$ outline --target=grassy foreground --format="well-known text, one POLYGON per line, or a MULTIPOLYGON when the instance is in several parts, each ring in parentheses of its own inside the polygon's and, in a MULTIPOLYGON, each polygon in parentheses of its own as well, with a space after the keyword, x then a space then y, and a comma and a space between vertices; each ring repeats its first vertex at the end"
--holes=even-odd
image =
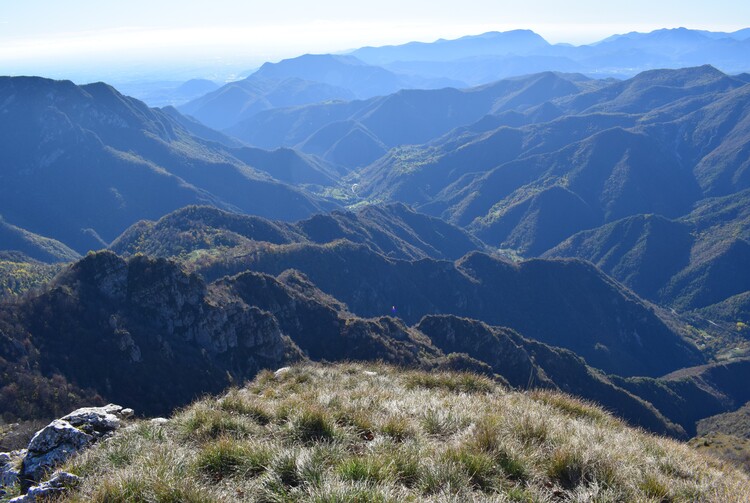
POLYGON ((471 374, 404 371, 377 365, 350 364, 330 366, 303 364, 277 376, 266 371, 242 389, 234 389, 221 398, 206 398, 183 410, 163 425, 140 421, 68 463, 66 469, 85 477, 84 483, 66 498, 74 502, 167 502, 286 501, 340 502, 463 501, 732 502, 750 501, 750 478, 721 462, 681 444, 634 430, 596 407, 567 396, 548 392, 519 393, 507 390, 488 379, 471 374))

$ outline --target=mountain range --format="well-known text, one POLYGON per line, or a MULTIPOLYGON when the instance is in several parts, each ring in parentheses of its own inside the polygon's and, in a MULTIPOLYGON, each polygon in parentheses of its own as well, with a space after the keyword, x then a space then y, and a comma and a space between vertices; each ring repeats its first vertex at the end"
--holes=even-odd
POLYGON ((445 366, 495 373, 515 385, 563 389, 606 403, 634 423, 662 433, 683 437, 684 429, 668 420, 649 403, 618 386, 571 352, 526 339, 507 329, 491 329, 481 322, 452 317, 425 316, 412 328, 396 317, 360 318, 351 314, 343 303, 317 289, 305 275, 289 270, 276 277, 248 271, 207 284, 197 275, 184 273, 176 262, 139 256, 124 260, 109 252, 91 254, 63 272, 37 295, 0 312, 0 332, 3 338, 3 377, 0 398, 7 419, 48 414, 81 401, 83 397, 103 396, 106 400, 127 400, 148 414, 162 414, 206 391, 218 391, 229 383, 253 376, 258 370, 308 358, 334 360, 358 359, 386 361, 402 365, 445 366), (52 392, 62 386, 68 390, 65 401, 56 400, 52 392))
MULTIPOLYGON (((391 94, 402 89, 466 88, 491 83, 501 79, 550 71, 582 74, 599 79, 607 77, 627 78, 650 69, 678 68, 711 64, 728 73, 741 73, 750 71, 746 53, 750 39, 750 32, 742 30, 733 33, 711 32, 681 28, 643 33, 616 35, 590 45, 551 44, 532 31, 491 32, 452 40, 438 40, 432 43, 414 42, 398 46, 364 47, 345 54, 309 54, 263 65, 244 80, 232 82, 186 103, 180 97, 186 95, 182 87, 176 90, 174 99, 155 98, 145 92, 136 95, 151 105, 178 104, 181 111, 216 129, 230 128, 264 110, 280 107, 297 106, 331 100, 365 99, 391 94)), ((199 83, 192 81, 183 85, 189 89, 195 89, 199 83)))
MULTIPOLYGON (((310 194, 276 180, 261 168, 254 168, 241 161, 222 145, 193 136, 169 114, 122 95, 106 84, 76 86, 69 82, 35 78, 0 78, 0 100, 2 107, 0 151, 5 162, 0 178, 0 212, 8 223, 62 242, 80 253, 105 246, 128 226, 142 218, 156 218, 187 204, 205 204, 273 217, 297 218, 321 211, 330 205, 310 194)), ((280 169, 276 159, 268 169, 280 169)))
MULTIPOLYGON (((747 290, 747 272, 740 266, 747 237, 736 231, 743 228, 742 193, 748 186, 743 153, 748 148, 747 83, 708 66, 680 70, 649 71, 622 82, 592 81, 579 76, 548 73, 502 81, 492 85, 458 92, 451 90, 402 91, 384 98, 270 110, 232 129, 239 137, 268 148, 291 145, 355 170, 346 179, 356 183, 356 195, 369 201, 404 201, 419 210, 458 224, 491 245, 526 256, 573 256, 598 262, 592 252, 611 258, 606 249, 574 251, 565 241, 583 230, 591 235, 599 226, 610 226, 621 219, 656 214, 663 219, 692 220, 691 212, 717 212, 713 218, 706 215, 697 229, 691 225, 668 235, 658 234, 679 250, 671 251, 684 258, 693 250, 692 267, 664 295, 655 295, 680 269, 674 261, 672 274, 661 267, 662 284, 639 289, 628 278, 632 271, 605 270, 635 289, 639 294, 681 309, 704 308, 747 290), (714 287, 712 297, 689 302, 679 300, 701 291, 690 278, 705 278, 706 269, 715 277, 732 276, 723 290, 714 287), (687 235, 701 231, 706 236, 698 242, 687 235), (362 169, 356 165, 381 156, 362 169), (715 261, 727 262, 727 266, 711 266, 715 261)), ((622 248, 622 230, 616 227, 602 227, 602 231, 616 233, 609 242, 622 248)))
POLYGON ((565 44, 551 44, 530 30, 517 30, 505 32, 492 32, 450 40, 439 40, 433 43, 414 42, 398 46, 368 47, 355 50, 351 54, 365 62, 396 70, 411 68, 413 72, 434 77, 460 78, 470 86, 515 75, 537 72, 541 70, 574 71, 600 77, 604 76, 629 77, 644 70, 656 68, 676 68, 706 64, 713 64, 728 72, 737 73, 747 71, 748 63, 745 53, 750 35, 747 29, 729 33, 676 28, 655 30, 649 33, 631 33, 613 36, 592 44, 576 46, 565 44))
MULTIPOLYGON (((59 242, 80 254, 109 244, 130 224, 144 218, 154 219, 187 204, 208 204, 222 209, 292 220, 354 202, 398 201, 458 225, 490 245, 522 256, 573 257, 591 260, 644 297, 683 311, 710 308, 748 290, 743 267, 747 245, 742 207, 748 182, 742 153, 747 147, 747 83, 706 66, 688 69, 649 71, 625 81, 593 80, 577 75, 544 73, 465 90, 411 90, 377 98, 267 110, 242 123, 240 141, 206 128, 171 109, 150 109, 102 84, 80 87, 68 83, 29 78, 4 79, 5 140, 2 147, 11 168, 5 170, 2 214, 9 225, 59 242), (636 259, 632 268, 605 265, 597 256, 614 256, 601 246, 605 238, 631 260, 620 236, 650 213, 671 222, 670 253, 686 258, 670 270, 660 268, 661 279, 648 274, 650 285, 638 286, 637 279, 648 258, 636 259), (86 178, 86 184, 65 189, 63 178, 86 178), (67 209, 50 220, 51 206, 63 204, 67 209), (252 140, 274 150, 242 146, 252 140), (724 288, 702 288, 713 280, 724 288), (142 190, 158 191, 159 198, 142 190)), ((629 238, 635 245, 647 238, 629 238)))
POLYGON ((438 253, 410 253, 410 241, 419 243, 452 232, 442 222, 405 211, 402 205, 379 210, 369 209, 356 215, 335 214, 297 223, 292 229, 304 229, 309 237, 282 231, 282 226, 250 217, 239 217, 199 208, 179 211, 154 224, 140 223, 112 244, 118 253, 144 252, 151 255, 170 257, 186 256, 189 267, 210 280, 248 269, 278 275, 289 269, 299 270, 324 292, 344 302, 353 313, 365 317, 390 315, 394 305, 400 318, 411 324, 432 313, 449 313, 513 328, 534 339, 572 349, 599 368, 627 375, 658 375, 701 361, 697 351, 644 304, 593 268, 577 261, 533 261, 513 265, 479 252, 476 243, 463 236, 464 245, 456 250, 460 231, 456 230, 430 247, 438 253), (401 225, 392 233, 378 221, 395 222, 387 213, 411 216, 412 225, 401 225), (652 359, 652 355, 670 353, 670 360, 652 359), (454 263, 435 259, 430 256, 459 259, 454 263), (546 316, 530 315, 545 306, 546 316), (174 243, 176 248, 164 249, 163 242, 174 243), (623 310, 612 316, 612 305, 623 310), (372 224, 370 218, 374 212, 380 218, 372 224), (349 232, 341 224, 349 222, 349 232), (216 254, 220 242, 224 250, 216 254), (669 350, 656 348, 668 344, 669 350), (398 237, 406 234, 408 242, 398 237))
POLYGON ((679 439, 712 432, 738 436, 730 426, 744 417, 750 350, 750 121, 749 32, 716 33, 679 29, 615 36, 588 46, 551 45, 535 33, 524 30, 397 46, 359 49, 347 54, 309 55, 264 65, 243 80, 222 85, 198 80, 171 93, 152 89, 164 108, 152 108, 104 83, 81 85, 35 77, 0 77, 0 397, 4 421, 59 417, 69 407, 113 400, 148 415, 167 414, 200 396, 252 378, 261 371, 309 361, 376 361, 434 371, 461 370, 485 375, 514 389, 556 389, 597 402, 632 424, 679 439))
POLYGON ((599 83, 577 76, 566 77, 551 73, 503 80, 492 84, 469 89, 404 90, 385 96, 367 100, 343 101, 276 110, 260 113, 227 129, 227 133, 247 143, 265 148, 275 148, 281 146, 297 146, 300 150, 318 155, 337 163, 362 167, 381 157, 391 148, 403 145, 424 143, 439 137, 458 127, 473 123, 488 115, 542 104, 552 99, 577 93, 599 83))

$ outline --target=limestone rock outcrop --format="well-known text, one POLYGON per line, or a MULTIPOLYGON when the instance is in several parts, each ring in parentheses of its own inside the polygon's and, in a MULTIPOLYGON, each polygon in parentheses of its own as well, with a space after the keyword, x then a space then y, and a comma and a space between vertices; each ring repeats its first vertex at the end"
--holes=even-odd
POLYGON ((125 409, 118 405, 110 404, 103 407, 89 407, 81 408, 53 421, 34 435, 28 445, 27 449, 0 454, 0 489, 10 487, 18 483, 25 495, 11 501, 18 503, 28 503, 61 491, 77 482, 78 477, 64 472, 59 472, 46 482, 39 483, 47 474, 53 472, 72 456, 100 440, 111 436, 122 425, 122 420, 133 416, 133 409, 125 409))
POLYGON ((63 492, 69 488, 75 486, 80 482, 80 478, 76 475, 61 471, 58 471, 48 480, 36 486, 30 487, 26 494, 12 499, 9 503, 35 503, 41 501, 47 501, 48 498, 56 496, 63 492))

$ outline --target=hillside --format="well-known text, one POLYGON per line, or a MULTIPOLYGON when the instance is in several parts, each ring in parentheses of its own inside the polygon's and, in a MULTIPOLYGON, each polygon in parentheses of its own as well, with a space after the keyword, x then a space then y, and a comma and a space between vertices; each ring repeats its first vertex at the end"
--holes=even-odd
POLYGON ((262 242, 276 244, 309 243, 327 243, 342 239, 366 245, 374 251, 391 258, 411 260, 425 258, 456 259, 471 251, 485 249, 483 244, 462 230, 435 218, 420 214, 401 204, 391 204, 380 206, 364 206, 353 212, 335 211, 325 215, 321 214, 293 223, 271 221, 258 217, 235 214, 208 207, 187 207, 165 216, 157 222, 139 222, 127 230, 111 244, 111 249, 120 254, 129 255, 140 253, 161 257, 174 257, 184 254, 198 255, 202 252, 210 255, 241 256, 252 251, 262 242))
POLYGON ((482 86, 465 89, 448 88, 431 90, 409 89, 366 100, 320 104, 266 111, 238 123, 225 131, 250 144, 264 148, 299 145, 304 148, 314 148, 325 151, 331 148, 337 140, 356 130, 364 131, 387 148, 407 144, 417 144, 427 142, 444 134, 457 127, 473 123, 488 114, 519 108, 527 108, 555 98, 580 92, 582 85, 550 72, 541 74, 504 80, 482 86), (336 126, 335 132, 327 129, 336 126))
POLYGON ((644 297, 679 310, 698 310, 701 317, 734 325, 750 321, 747 314, 741 307, 741 299, 750 288, 750 271, 746 266, 749 260, 750 218, 748 211, 749 190, 745 190, 729 196, 702 200, 688 215, 674 221, 657 215, 639 215, 627 218, 590 230, 577 233, 543 254, 546 258, 573 257, 589 260, 610 275, 644 297))
POLYGON ((697 423, 697 436, 689 443, 698 449, 728 461, 736 466, 743 468, 750 472, 750 402, 744 406, 733 412, 728 412, 703 419, 697 423))
POLYGON ((229 127, 262 111, 278 107, 288 107, 332 100, 354 99, 355 95, 349 90, 320 82, 315 82, 297 77, 265 77, 253 75, 243 80, 229 83, 178 107, 181 112, 197 119, 206 125, 219 130, 229 127))
POLYGON ((743 502, 748 498, 749 477, 710 457, 697 453, 685 445, 630 429, 601 409, 565 395, 547 392, 517 393, 476 374, 404 371, 378 365, 349 364, 338 366, 297 366, 276 373, 264 372, 253 381, 218 398, 206 398, 181 411, 161 425, 142 421, 69 461, 63 468, 83 477, 83 483, 71 492, 67 500, 94 502, 130 500, 217 501, 541 501, 563 500, 743 502))
POLYGON ((349 360, 382 361, 428 369, 442 368, 469 369, 491 375, 516 387, 562 390, 597 401, 631 423, 658 433, 685 438, 685 427, 672 423, 647 402, 614 384, 611 378, 590 366, 573 352, 525 338, 512 330, 452 316, 427 316, 411 327, 396 317, 361 318, 349 312, 346 305, 321 291, 298 271, 286 271, 276 277, 249 271, 210 283, 183 271, 177 263, 140 256, 125 260, 109 252, 92 253, 57 276, 51 284, 11 305, 0 306, 0 361, 3 378, 0 382, 0 404, 8 421, 49 416, 51 412, 89 400, 128 401, 148 414, 164 414, 207 392, 218 392, 230 384, 252 378, 261 369, 307 359, 333 361, 349 360), (65 397, 56 396, 53 389, 68 389, 65 397))
MULTIPOLYGON (((31 76, 0 76, 0 451, 0 503, 77 502, 125 503, 292 502, 641 502, 655 503, 750 502, 750 28, 729 33, 680 28, 618 34, 589 45, 552 44, 530 29, 279 59, 303 39, 309 52, 348 34, 355 39, 381 24, 400 31, 400 16, 416 10, 424 30, 449 8, 398 5, 398 16, 379 17, 389 6, 377 5, 362 23, 337 6, 337 23, 326 22, 328 5, 281 9, 279 21, 260 25, 272 8, 204 9, 193 27, 169 28, 197 13, 184 9, 150 27, 147 16, 131 25, 83 31, 89 16, 66 10, 76 21, 64 35, 52 29, 64 16, 52 16, 46 41, 65 39, 47 55, 62 80, 31 76), (189 68, 177 57, 150 68, 148 62, 190 45, 189 68), (63 53, 82 50, 85 40, 90 57, 68 67, 63 53), (121 87, 86 81, 97 72, 121 87), (234 55, 213 55, 231 44, 234 55)), ((19 68, 39 68, 34 29, 9 46, 19 68)), ((455 31, 479 11, 464 6, 448 19, 455 31)))
POLYGON ((363 99, 390 94, 401 89, 428 89, 449 87, 464 87, 463 82, 441 78, 427 78, 405 74, 399 74, 378 66, 368 64, 351 55, 307 54, 298 57, 287 59, 274 63, 264 63, 250 78, 276 79, 297 78, 345 89, 354 94, 356 98, 363 99))
POLYGON ((698 422, 697 427, 697 431, 698 435, 707 435, 713 433, 723 433, 729 435, 750 439, 750 401, 747 404, 733 412, 721 414, 704 419, 698 422))
POLYGON ((571 349, 598 368, 626 375, 658 375, 698 361, 698 352, 653 312, 647 305, 591 267, 579 262, 531 261, 513 264, 478 253, 469 254, 454 263, 429 260, 414 262, 387 260, 361 247, 340 242, 322 246, 291 246, 271 248, 235 262, 210 264, 202 271, 209 275, 222 275, 222 266, 230 271, 245 268, 277 274, 289 268, 299 268, 322 290, 345 302, 352 311, 362 316, 375 316, 389 313, 394 305, 404 320, 414 323, 427 313, 447 313, 478 319, 494 325, 507 326, 540 341, 571 349))
POLYGON ((395 73, 378 66, 368 65, 352 56, 307 54, 273 63, 265 63, 246 79, 229 83, 216 90, 180 106, 180 111, 196 118, 208 126, 221 130, 250 119, 262 111, 277 108, 302 106, 315 103, 341 100, 366 99, 412 88, 429 89, 448 87, 466 87, 462 82, 443 78, 425 78, 395 73))
POLYGON ((447 61, 479 56, 511 54, 527 54, 539 49, 550 46, 542 37, 529 30, 513 30, 506 32, 490 32, 475 36, 467 36, 454 40, 439 40, 433 43, 412 42, 407 44, 396 46, 372 47, 364 47, 351 52, 354 56, 369 62, 380 64, 397 61, 447 61))
POLYGON ((136 98, 152 107, 159 107, 178 106, 220 88, 220 84, 209 79, 197 78, 182 81, 157 81, 135 82, 118 82, 115 86, 120 93, 136 98))
MULTIPOLYGON (((509 256, 587 259, 647 299, 689 315, 695 328, 733 340, 729 324, 747 323, 743 318, 707 317, 702 310, 745 294, 750 287, 748 263, 748 183, 744 153, 750 137, 750 89, 745 82, 706 65, 694 68, 647 71, 621 82, 602 82, 587 88, 577 80, 580 90, 528 108, 519 107, 492 114, 425 143, 394 148, 368 166, 356 171, 357 193, 367 200, 403 201, 420 211, 453 222, 509 256), (710 321, 723 325, 717 333, 710 321)), ((711 312, 727 312, 722 306, 711 312)))
POLYGON ((421 358, 437 357, 440 353, 425 337, 393 319, 365 320, 353 319, 339 303, 323 294, 303 278, 291 273, 277 279, 252 272, 210 285, 171 262, 139 256, 126 261, 107 251, 89 255, 63 272, 40 293, 14 305, 3 306, 0 325, 3 374, 0 398, 6 415, 40 417, 47 409, 58 405, 59 399, 37 393, 54 380, 57 388, 69 381, 115 401, 129 401, 149 414, 164 414, 206 392, 218 392, 232 382, 247 380, 261 370, 310 357, 331 359, 352 358, 379 359, 401 364, 419 364, 421 358), (12 384, 29 381, 24 389, 12 384))
POLYGON ((0 250, 15 251, 23 254, 30 258, 41 262, 50 263, 68 262, 76 260, 81 257, 79 254, 62 243, 58 241, 26 231, 7 222, 0 215, 0 250))
POLYGON ((694 239, 689 225, 652 214, 629 217, 595 229, 578 233, 546 252, 543 257, 578 257, 588 260, 644 297, 656 299, 659 292, 670 279, 675 274, 690 262, 690 252, 694 239))
MULTIPOLYGON (((736 180, 730 191, 742 190, 742 164, 717 153, 735 151, 747 143, 746 84, 709 67, 647 72, 632 79, 540 101, 551 113, 537 118, 533 108, 518 115, 488 117, 421 146, 396 149, 360 172, 360 192, 366 197, 401 200, 466 227, 470 225, 491 240, 489 244, 503 244, 514 230, 535 233, 506 212, 519 205, 529 205, 536 195, 556 185, 565 188, 586 203, 586 217, 573 220, 581 230, 633 214, 655 212, 671 218, 687 214, 694 203, 710 194, 710 184, 699 171, 707 159, 717 159, 707 171, 727 170, 724 178, 736 180), (695 149, 697 141, 679 136, 687 127, 706 132, 706 145, 695 149), (678 151, 668 146, 678 144, 678 151)), ((541 206, 554 214, 556 198, 541 206)))
POLYGON ((744 438, 722 433, 710 433, 704 436, 700 436, 690 440, 689 445, 704 454, 708 454, 717 458, 722 459, 738 468, 746 471, 750 471, 750 440, 744 438))
POLYGON ((695 435, 697 431, 697 423, 702 419, 719 414, 734 411, 750 400, 750 392, 744 384, 750 375, 750 358, 738 358, 679 370, 660 378, 636 377, 625 378, 610 376, 614 384, 638 396, 652 404, 670 420, 683 426, 689 435, 695 435))
POLYGON ((143 222, 128 231, 112 245, 116 252, 133 254, 139 251, 179 260, 188 269, 212 280, 252 269, 276 276, 291 268, 301 271, 321 290, 339 300, 358 316, 373 317, 395 314, 410 325, 429 314, 451 314, 480 320, 492 325, 507 326, 541 342, 570 349, 586 359, 592 366, 623 375, 658 375, 703 362, 699 350, 683 336, 682 330, 656 312, 653 308, 591 266, 578 261, 555 261, 535 260, 514 264, 479 252, 475 242, 467 240, 457 249, 462 232, 397 205, 383 208, 365 208, 357 214, 334 213, 329 216, 317 216, 290 226, 198 208, 174 213, 156 224, 143 222), (444 239, 451 230, 455 238, 444 239))
POLYGON ((223 146, 193 136, 168 114, 122 95, 103 83, 77 86, 70 82, 27 77, 3 77, 0 81, 0 154, 6 161, 0 171, 0 212, 7 221, 30 232, 57 240, 79 253, 102 248, 134 222, 146 218, 156 218, 188 204, 203 204, 284 219, 302 218, 331 205, 272 178, 259 162, 255 169, 242 162, 223 146))
POLYGON ((47 264, 34 260, 27 256, 18 252, 0 252, 0 299, 23 295, 30 290, 41 287, 49 282, 63 268, 62 264, 47 264))

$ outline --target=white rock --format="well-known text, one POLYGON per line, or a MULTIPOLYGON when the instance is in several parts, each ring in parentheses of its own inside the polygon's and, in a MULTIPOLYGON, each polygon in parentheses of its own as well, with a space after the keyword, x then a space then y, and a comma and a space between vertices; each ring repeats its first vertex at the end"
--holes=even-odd
POLYGON ((274 374, 275 378, 280 378, 287 374, 291 369, 290 367, 282 367, 275 371, 274 374))
POLYGON ((157 425, 163 425, 169 422, 169 420, 165 418, 161 417, 157 417, 150 420, 151 423, 157 425))
POLYGON ((62 464, 73 455, 94 441, 95 437, 80 430, 64 420, 57 419, 34 435, 28 446, 28 451, 24 459, 20 477, 27 480, 38 481, 49 471, 62 464))
POLYGON ((49 498, 60 494, 68 488, 76 485, 80 482, 80 478, 75 475, 65 472, 60 471, 55 473, 49 480, 38 485, 30 487, 25 495, 12 499, 10 503, 35 503, 38 501, 45 501, 49 498))
POLYGON ((110 406, 103 407, 90 407, 78 409, 63 417, 62 419, 90 434, 96 434, 99 436, 113 431, 119 428, 120 424, 120 419, 113 414, 122 410, 122 406, 110 406))
POLYGON ((378 374, 377 372, 371 371, 363 371, 363 374, 367 376, 377 376, 378 374))
POLYGON ((56 468, 75 454, 99 439, 107 438, 120 427, 120 419, 114 414, 121 414, 124 407, 114 404, 109 404, 103 407, 88 407, 78 409, 60 419, 55 420, 34 435, 23 458, 22 468, 18 476, 23 486, 41 480, 44 475, 56 468))
POLYGON ((63 444, 68 444, 72 446, 79 447, 86 445, 93 439, 93 437, 79 430, 67 421, 60 419, 52 421, 52 422, 33 436, 28 446, 27 458, 30 455, 47 453, 63 444))
POLYGON ((107 413, 111 414, 115 414, 120 413, 123 409, 123 407, 119 405, 110 403, 101 408, 102 409, 107 413))

